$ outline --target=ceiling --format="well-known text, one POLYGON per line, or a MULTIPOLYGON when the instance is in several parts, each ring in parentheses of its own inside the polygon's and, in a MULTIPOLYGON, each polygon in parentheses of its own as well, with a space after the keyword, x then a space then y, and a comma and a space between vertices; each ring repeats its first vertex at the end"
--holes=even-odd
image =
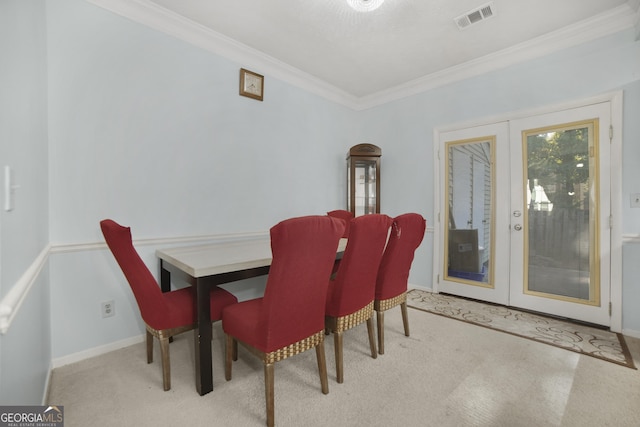
POLYGON ((638 24, 638 0, 387 0, 374 12, 357 12, 349 7, 345 0, 87 0, 135 20, 219 53, 260 74, 283 79, 297 85, 314 87, 313 91, 353 104, 371 102, 377 97, 386 97, 444 83, 459 75, 482 72, 609 34, 638 24), (488 4, 494 15, 459 30, 455 18, 488 4))

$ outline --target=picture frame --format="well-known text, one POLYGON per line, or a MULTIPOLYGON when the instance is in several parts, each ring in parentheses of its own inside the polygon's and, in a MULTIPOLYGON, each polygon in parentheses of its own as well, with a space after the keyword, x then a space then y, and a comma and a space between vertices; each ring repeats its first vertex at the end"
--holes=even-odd
POLYGON ((246 69, 242 68, 240 70, 240 90, 239 94, 256 100, 263 101, 264 85, 264 76, 246 69))

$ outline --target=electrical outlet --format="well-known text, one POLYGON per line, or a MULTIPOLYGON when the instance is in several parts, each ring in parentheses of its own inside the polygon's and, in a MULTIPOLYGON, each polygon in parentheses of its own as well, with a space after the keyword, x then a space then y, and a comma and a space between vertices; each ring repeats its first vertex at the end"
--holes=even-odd
POLYGON ((114 300, 109 300, 111 301, 105 301, 101 303, 101 313, 103 318, 111 317, 115 315, 115 305, 114 300))
POLYGON ((640 208, 640 193, 635 193, 630 195, 630 204, 631 208, 640 208))

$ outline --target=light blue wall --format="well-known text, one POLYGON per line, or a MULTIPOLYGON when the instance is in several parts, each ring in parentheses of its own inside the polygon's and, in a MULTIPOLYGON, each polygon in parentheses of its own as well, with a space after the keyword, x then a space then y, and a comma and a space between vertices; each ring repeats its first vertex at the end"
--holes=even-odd
POLYGON ((264 102, 238 96, 239 70, 241 66, 82 1, 62 0, 49 8, 48 40, 49 44, 51 237, 54 244, 102 241, 97 222, 108 216, 131 226, 137 238, 167 236, 262 231, 287 216, 323 212, 344 205, 344 158, 354 139, 353 123, 357 113, 266 76, 264 102))
POLYGON ((36 277, 31 290, 23 302, 10 328, 5 335, 0 336, 0 405, 39 405, 43 403, 46 397, 46 388, 52 363, 50 316, 49 267, 45 265, 42 270, 40 275, 36 277))
MULTIPOLYGON (((48 182, 46 116, 46 74, 45 3, 40 1, 4 0, 0 3, 0 139, 0 166, 10 165, 13 169, 16 185, 21 186, 15 193, 15 206, 12 212, 0 211, 0 298, 5 295, 36 259, 48 246, 48 182)), ((44 265, 41 273, 35 280, 7 335, 0 335, 0 404, 41 404, 51 361, 49 287, 48 266, 44 265)))
MULTIPOLYGON (((264 102, 238 96, 239 70, 244 64, 237 64, 79 0, 62 0, 48 5, 50 183, 51 193, 51 239, 53 246, 103 242, 98 221, 108 217, 131 227, 134 239, 157 238, 268 231, 271 226, 287 217, 322 213, 345 206, 345 157, 349 147, 358 142, 355 123, 358 113, 265 75, 264 102)), ((81 250, 51 254, 53 353, 54 359, 141 334, 144 330, 128 285, 108 250, 81 250), (100 302, 114 299, 117 315, 106 320, 100 317, 100 302)), ((153 246, 138 247, 153 273, 157 273, 158 263, 153 246)))
POLYGON ((0 83, 2 91, 0 98, 0 162, 4 172, 4 166, 9 164, 13 168, 14 184, 20 187, 15 191, 13 211, 7 212, 3 208, 0 214, 1 228, 0 252, 2 257, 0 296, 4 295, 23 273, 36 257, 48 244, 47 163, 46 84, 46 69, 45 8, 42 2, 23 2, 18 0, 0 1, 0 51, 2 55, 2 65, 0 69, 0 83))
MULTIPOLYGON (((636 193, 640 193, 640 73, 638 70, 636 76, 636 81, 624 86, 624 107, 623 117, 624 123, 623 136, 624 140, 623 145, 623 153, 622 184, 623 196, 622 200, 623 204, 623 229, 624 233, 632 236, 640 236, 640 210, 630 208, 630 195, 636 193)), ((637 311, 640 317, 640 310, 635 310, 637 311)), ((640 321, 636 324, 640 325, 640 321)), ((638 41, 636 45, 640 44, 638 41)))
MULTIPOLYGON (((623 229, 627 237, 623 250, 623 327, 635 331, 640 331, 640 209, 630 209, 630 194, 640 193, 640 78, 637 81, 624 87, 624 123, 623 166, 622 170, 623 188, 622 202, 623 206, 623 229)), ((640 76, 638 71, 635 76, 640 76)))
MULTIPOLYGON (((640 191, 640 43, 634 39, 634 30, 628 30, 541 58, 469 79, 362 112, 358 120, 361 138, 383 147, 382 210, 393 214, 413 210, 423 213, 429 225, 434 226, 434 167, 433 132, 434 128, 499 116, 503 116, 540 107, 580 100, 616 90, 623 90, 624 102, 624 124, 623 133, 623 234, 640 234, 640 210, 629 208, 629 194, 640 191)), ((637 275, 626 269, 626 263, 623 275, 623 329, 640 335, 640 294, 637 275)), ((431 288, 433 235, 428 234, 416 255, 410 279, 411 283, 431 288)))

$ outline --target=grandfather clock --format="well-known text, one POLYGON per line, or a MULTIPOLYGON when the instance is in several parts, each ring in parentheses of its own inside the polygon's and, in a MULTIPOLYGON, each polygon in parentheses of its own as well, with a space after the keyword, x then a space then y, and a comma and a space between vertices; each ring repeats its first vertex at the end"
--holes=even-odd
POLYGON ((381 149, 373 144, 364 143, 353 146, 349 151, 347 159, 347 176, 348 192, 347 209, 357 216, 376 213, 380 213, 380 167, 381 149))

